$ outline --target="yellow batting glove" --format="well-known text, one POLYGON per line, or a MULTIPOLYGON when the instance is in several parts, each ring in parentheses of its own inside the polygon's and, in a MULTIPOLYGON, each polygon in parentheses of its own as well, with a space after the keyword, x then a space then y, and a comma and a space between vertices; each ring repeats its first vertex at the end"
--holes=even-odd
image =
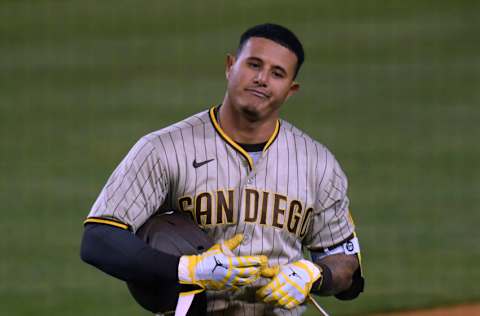
POLYGON ((260 275, 261 267, 265 267, 267 263, 267 256, 235 256, 232 251, 241 243, 243 236, 240 234, 224 242, 213 246, 204 253, 197 255, 185 255, 180 258, 178 269, 178 274, 179 282, 183 284, 192 284, 197 285, 201 288, 187 293, 182 293, 183 295, 201 292, 206 289, 211 290, 216 290, 234 288, 254 282, 260 275))
POLYGON ((285 308, 290 309, 302 303, 308 295, 314 282, 318 280, 322 276, 322 272, 320 268, 308 260, 304 259, 282 266, 269 267, 262 269, 261 276, 272 278, 271 282, 259 289, 256 293, 258 298, 267 303, 271 303, 279 305, 285 308))

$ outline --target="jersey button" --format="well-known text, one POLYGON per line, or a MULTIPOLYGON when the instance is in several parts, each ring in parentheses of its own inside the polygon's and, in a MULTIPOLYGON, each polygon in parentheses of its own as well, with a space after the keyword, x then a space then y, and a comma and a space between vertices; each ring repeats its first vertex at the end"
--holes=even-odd
POLYGON ((250 184, 252 184, 254 180, 254 179, 255 178, 251 177, 247 179, 247 183, 250 184))

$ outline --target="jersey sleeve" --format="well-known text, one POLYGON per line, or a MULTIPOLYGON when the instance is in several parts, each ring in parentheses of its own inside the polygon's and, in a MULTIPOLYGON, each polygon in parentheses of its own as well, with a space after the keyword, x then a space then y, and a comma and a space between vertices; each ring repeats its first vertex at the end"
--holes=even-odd
POLYGON ((136 231, 152 214, 156 212, 163 203, 168 192, 168 179, 164 162, 153 143, 145 136, 136 143, 114 171, 101 191, 92 208, 85 223, 102 223, 136 231))
POLYGON ((317 175, 318 179, 316 192, 317 196, 315 209, 309 232, 304 241, 305 246, 311 250, 320 250, 340 244, 354 234, 354 224, 349 211, 349 199, 347 195, 348 182, 345 174, 336 159, 326 148, 323 156, 321 168, 317 169, 317 175))

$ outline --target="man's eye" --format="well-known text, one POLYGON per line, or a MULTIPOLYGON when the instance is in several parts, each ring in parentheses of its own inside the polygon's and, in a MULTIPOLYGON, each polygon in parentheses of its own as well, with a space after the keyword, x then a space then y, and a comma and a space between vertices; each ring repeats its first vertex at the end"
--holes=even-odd
POLYGON ((283 78, 284 77, 283 73, 279 72, 273 72, 273 75, 278 78, 283 78))
POLYGON ((259 64, 255 63, 249 63, 249 65, 250 67, 255 69, 258 68, 259 68, 259 64))

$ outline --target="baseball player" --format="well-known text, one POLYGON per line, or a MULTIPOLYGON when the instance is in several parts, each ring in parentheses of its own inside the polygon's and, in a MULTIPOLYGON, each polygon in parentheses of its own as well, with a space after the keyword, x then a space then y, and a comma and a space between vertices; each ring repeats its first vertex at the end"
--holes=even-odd
POLYGON ((144 136, 137 142, 112 174, 95 202, 86 220, 81 255, 83 260, 122 280, 154 284, 163 280, 178 281, 186 292, 207 291, 208 313, 232 315, 295 315, 303 313, 308 294, 334 295, 340 299, 355 299, 363 289, 359 244, 350 212, 346 177, 335 157, 327 148, 286 121, 279 118, 279 111, 282 104, 300 89, 295 79, 304 60, 302 44, 292 32, 280 25, 262 24, 250 28, 242 35, 236 55, 227 55, 226 68, 227 87, 223 102, 172 125, 144 136), (154 214, 172 210, 187 214, 219 244, 201 255, 175 257, 150 248, 133 234, 154 214), (312 256, 303 257, 305 248, 312 256))

